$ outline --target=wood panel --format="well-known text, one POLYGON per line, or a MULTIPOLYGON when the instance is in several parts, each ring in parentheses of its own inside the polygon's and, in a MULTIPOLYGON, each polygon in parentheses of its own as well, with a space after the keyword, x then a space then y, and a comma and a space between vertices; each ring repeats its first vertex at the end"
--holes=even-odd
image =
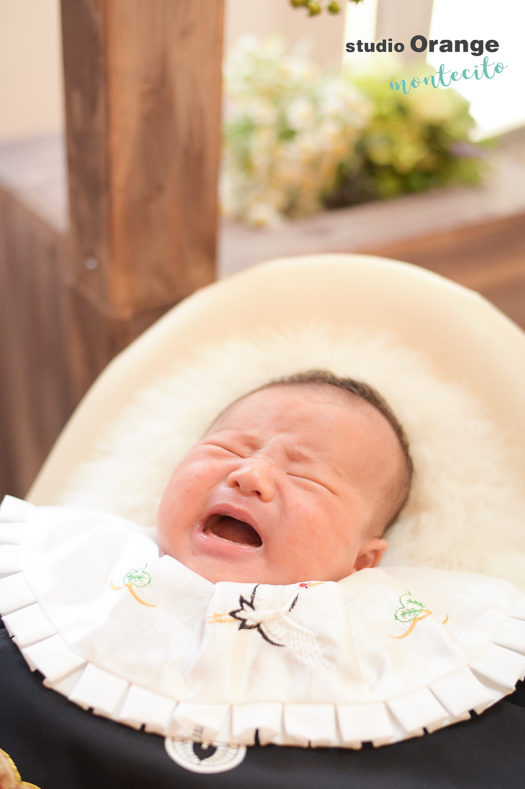
POLYGON ((4 191, 0 189, 0 338, 0 368, 2 372, 0 391, 2 477, 0 481, 2 492, 21 495, 25 492, 43 458, 73 407, 73 401, 67 366, 67 342, 64 295, 60 282, 60 259, 63 247, 61 235, 4 191))
POLYGON ((66 307, 68 346, 68 363, 73 399, 76 406, 96 377, 114 357, 118 353, 137 337, 166 311, 165 306, 145 310, 128 317, 119 317, 88 298, 74 287, 67 286, 66 307))
POLYGON ((222 276, 230 274, 256 262, 277 257, 322 252, 361 252, 405 260, 432 270, 481 293, 525 329, 525 140, 525 129, 519 129, 504 136, 487 157, 487 170, 483 185, 475 187, 459 186, 326 212, 262 231, 223 221, 220 236, 219 269, 222 276))
POLYGON ((171 304, 214 279, 217 211, 217 177, 220 148, 221 63, 223 0, 193 0, 187 3, 170 0, 62 0, 67 133, 72 242, 67 268, 79 287, 89 293, 92 299, 111 308, 119 316, 171 304))
POLYGON ((417 264, 481 293, 525 330, 525 213, 496 221, 472 225, 448 232, 427 235, 399 242, 367 248, 367 252, 417 264))
POLYGON ((165 308, 143 311, 128 319, 118 318, 90 301, 62 277, 65 244, 63 235, 4 190, 0 189, 0 350, 1 383, 0 388, 0 494, 24 495, 68 417, 91 383, 113 357, 163 313, 165 308))
POLYGON ((70 219, 67 213, 60 143, 27 140, 0 147, 0 367, 3 378, 0 388, 0 491, 23 496, 68 417, 90 384, 112 358, 174 303, 215 278, 218 166, 220 142, 220 91, 223 0, 62 0, 70 219))

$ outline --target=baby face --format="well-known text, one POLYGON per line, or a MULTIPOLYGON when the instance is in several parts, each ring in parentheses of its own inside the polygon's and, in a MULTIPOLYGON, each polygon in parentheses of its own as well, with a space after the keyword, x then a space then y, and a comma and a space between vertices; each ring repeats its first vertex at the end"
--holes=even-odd
POLYGON ((330 385, 279 384, 254 392, 228 407, 177 467, 163 495, 158 516, 158 538, 162 550, 211 582, 228 581, 285 584, 311 580, 338 580, 359 569, 377 565, 386 546, 375 525, 381 503, 403 463, 401 450, 391 425, 373 406, 330 385))

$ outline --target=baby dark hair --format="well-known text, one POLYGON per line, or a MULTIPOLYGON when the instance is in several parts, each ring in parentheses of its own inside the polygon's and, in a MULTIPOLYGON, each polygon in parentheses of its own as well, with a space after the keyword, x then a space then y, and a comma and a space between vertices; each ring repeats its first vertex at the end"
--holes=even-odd
POLYGON ((367 383, 347 377, 340 377, 327 370, 313 369, 272 380, 260 388, 264 389, 275 385, 294 384, 329 385, 345 391, 365 401, 381 413, 391 426, 398 440, 405 462, 405 474, 399 493, 385 517, 382 530, 383 532, 396 521, 406 503, 410 490, 413 473, 413 463, 410 453, 409 443, 403 428, 390 406, 381 394, 367 383))

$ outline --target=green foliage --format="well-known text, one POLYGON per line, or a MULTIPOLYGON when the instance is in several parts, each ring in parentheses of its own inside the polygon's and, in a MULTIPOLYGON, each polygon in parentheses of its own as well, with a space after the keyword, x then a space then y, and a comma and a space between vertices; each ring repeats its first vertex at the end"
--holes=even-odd
POLYGON ((466 101, 452 89, 421 87, 406 95, 390 89, 390 81, 411 78, 385 57, 381 58, 382 73, 368 73, 335 77, 318 72, 306 56, 287 52, 279 39, 259 40, 252 38, 240 42, 232 52, 225 66, 225 95, 224 152, 221 179, 221 207, 225 215, 259 226, 313 213, 325 207, 340 207, 370 200, 385 199, 455 183, 479 184, 484 166, 482 148, 470 142, 469 135, 473 125, 466 101))
MULTIPOLYGON (((290 5, 295 8, 304 8, 308 12, 309 16, 316 16, 322 13, 324 5, 316 0, 289 0, 290 5)), ((341 10, 341 4, 336 0, 332 0, 329 2, 325 3, 324 8, 328 13, 335 14, 339 14, 341 10)), ((347 0, 350 2, 358 3, 363 0, 347 0)))
POLYGON ((393 198, 402 194, 411 193, 458 183, 469 184, 480 184, 484 166, 482 146, 473 144, 468 136, 475 125, 469 113, 469 102, 452 89, 435 89, 426 87, 411 91, 408 95, 389 89, 390 80, 409 80, 413 75, 401 70, 387 76, 370 73, 351 79, 352 86, 362 92, 371 102, 373 111, 356 144, 339 166, 334 191, 324 200, 328 207, 340 207, 370 200, 393 198))
POLYGON ((322 208, 321 197, 333 188, 339 166, 356 140, 360 128, 368 116, 368 105, 357 92, 346 88, 340 80, 317 72, 312 63, 303 55, 287 53, 279 40, 274 38, 261 42, 254 39, 242 39, 231 54, 225 66, 226 117, 224 127, 224 153, 220 187, 222 213, 255 225, 274 223, 281 217, 305 216, 322 208))

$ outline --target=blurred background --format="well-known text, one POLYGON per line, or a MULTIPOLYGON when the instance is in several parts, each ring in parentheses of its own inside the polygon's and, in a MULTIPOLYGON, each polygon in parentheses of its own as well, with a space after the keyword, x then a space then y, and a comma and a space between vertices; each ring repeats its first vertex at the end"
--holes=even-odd
POLYGON ((365 252, 413 262, 478 291, 525 329, 525 110, 520 83, 525 75, 513 0, 462 0, 365 0, 359 4, 340 2, 341 13, 312 15, 284 0, 43 0, 0 0, 0 365, 0 492, 23 496, 73 408, 106 363, 164 312, 197 288, 262 260, 288 255, 321 252, 365 252), (422 87, 406 96, 389 89, 390 81, 426 76, 441 65, 462 70, 483 60, 468 53, 416 54, 406 49, 414 33, 437 39, 496 39, 501 47, 490 59, 508 66, 492 80, 462 80, 454 91, 422 87), (384 38, 407 44, 401 56, 345 54, 345 41, 379 41, 384 38))

